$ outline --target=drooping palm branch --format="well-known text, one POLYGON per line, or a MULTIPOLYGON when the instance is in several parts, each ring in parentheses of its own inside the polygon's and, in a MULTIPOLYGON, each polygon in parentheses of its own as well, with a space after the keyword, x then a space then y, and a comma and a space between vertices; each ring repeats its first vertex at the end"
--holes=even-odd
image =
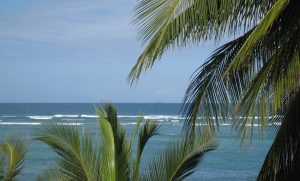
MULTIPOLYGON (((133 135, 129 142, 127 141, 126 130, 121 127, 117 116, 117 112, 113 105, 110 104, 103 107, 97 106, 96 111, 99 117, 98 123, 100 134, 97 140, 92 139, 92 136, 83 131, 81 135, 76 127, 67 125, 60 125, 54 124, 48 125, 40 129, 36 138, 51 147, 58 154, 57 167, 46 170, 39 176, 39 180, 82 180, 86 181, 103 180, 109 180, 113 181, 120 180, 153 180, 153 174, 148 174, 155 171, 150 165, 147 171, 144 170, 140 171, 140 162, 144 148, 150 138, 158 133, 158 123, 148 120, 142 125, 138 138, 136 156, 132 158, 132 147, 143 118, 139 118, 133 135), (98 144, 94 144, 96 140, 98 144)), ((155 159, 163 162, 163 166, 156 165, 154 169, 159 169, 161 174, 164 174, 168 180, 182 180, 194 172, 196 167, 199 163, 205 152, 212 150, 216 148, 215 144, 212 144, 212 136, 199 138, 199 134, 196 140, 192 142, 185 139, 181 142, 180 147, 169 147, 159 158, 155 159), (170 174, 174 175, 171 177, 167 176, 170 174)), ((158 164, 153 161, 153 165, 158 164)))
MULTIPOLYGON (((129 79, 133 84, 139 79, 141 72, 151 68, 155 61, 161 57, 168 49, 177 47, 181 48, 214 37, 218 39, 224 36, 224 33, 233 34, 241 30, 246 31, 244 35, 218 48, 205 63, 196 72, 186 92, 183 110, 188 119, 185 123, 185 130, 189 132, 194 130, 196 122, 203 121, 210 124, 213 130, 218 127, 220 122, 232 117, 234 127, 238 129, 243 139, 248 136, 252 137, 254 124, 258 123, 261 130, 267 125, 273 125, 277 131, 285 113, 283 108, 294 100, 293 94, 299 93, 300 79, 300 62, 299 55, 300 39, 299 35, 300 17, 300 2, 296 0, 269 0, 231 1, 209 0, 174 1, 162 0, 150 1, 144 0, 137 5, 135 21, 140 30, 139 35, 143 43, 148 44, 130 73, 129 79)), ((284 169, 291 162, 278 162, 284 169)), ((277 138, 283 135, 278 133, 277 138)), ((266 169, 266 163, 262 169, 266 169)), ((276 147, 280 146, 278 142, 276 147)))
POLYGON ((241 0, 230 0, 226 1, 214 0, 155 0, 151 1, 147 0, 141 0, 135 8, 136 15, 133 22, 138 26, 139 30, 138 36, 142 43, 147 45, 144 51, 139 58, 129 75, 128 79, 133 85, 139 79, 141 72, 151 68, 156 60, 160 58, 168 49, 178 47, 185 47, 191 44, 196 44, 200 41, 212 38, 218 39, 224 35, 225 33, 234 34, 239 30, 254 26, 258 20, 260 20, 276 1, 277 0, 251 0, 247 1, 241 0))
POLYGON ((7 181, 11 181, 15 180, 18 175, 23 172, 23 164, 27 150, 27 146, 24 139, 19 138, 10 138, 3 142, 5 143, 0 144, 0 180, 7 181))
POLYGON ((300 145, 299 147, 300 141, 300 93, 299 91, 291 103, 286 107, 286 111, 281 126, 278 131, 277 136, 268 153, 263 166, 260 172, 257 180, 300 180, 299 172, 300 166, 300 145), (285 162, 287 164, 281 164, 285 162))

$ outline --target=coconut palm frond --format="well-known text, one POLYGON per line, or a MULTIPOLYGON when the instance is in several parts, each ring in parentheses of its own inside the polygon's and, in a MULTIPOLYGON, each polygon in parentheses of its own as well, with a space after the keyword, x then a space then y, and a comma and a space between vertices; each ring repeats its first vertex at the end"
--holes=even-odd
POLYGON ((185 137, 179 141, 175 141, 166 148, 163 153, 153 159, 153 160, 146 170, 144 174, 141 176, 142 180, 159 180, 176 181, 183 180, 189 176, 194 173, 196 168, 201 161, 205 153, 212 150, 216 149, 216 145, 212 142, 213 140, 211 136, 200 136, 197 133, 192 142, 188 136, 185 137))
POLYGON ((97 165, 100 166, 100 163, 92 163, 98 161, 97 156, 93 150, 92 141, 91 136, 85 135, 80 139, 79 133, 77 127, 73 126, 58 124, 52 124, 42 127, 44 128, 39 129, 39 133, 34 138, 46 144, 52 149, 56 152, 59 157, 57 162, 60 167, 62 172, 69 178, 77 180, 95 180, 98 176, 94 174, 94 169, 98 170, 99 168, 93 166, 97 165))
POLYGON ((139 27, 139 39, 141 39, 143 43, 148 43, 144 51, 140 56, 129 74, 128 79, 132 84, 136 83, 140 76, 141 72, 150 69, 158 58, 159 59, 167 49, 178 47, 185 47, 191 43, 197 43, 203 40, 213 37, 217 38, 223 36, 224 32, 234 33, 241 28, 241 24, 243 24, 245 29, 248 29, 245 27, 253 27, 256 23, 272 6, 277 1, 269 0, 252 0, 248 1, 238 0, 230 0, 226 1, 212 0, 205 1, 199 0, 175 0, 156 0, 152 1, 144 0, 139 2, 135 9, 136 14, 134 22, 139 27))
POLYGON ((100 181, 102 176, 101 173, 101 160, 100 156, 96 150, 100 149, 99 148, 98 144, 96 147, 93 143, 94 143, 93 135, 90 133, 85 133, 83 128, 82 133, 82 135, 80 139, 81 140, 80 145, 81 150, 80 150, 82 161, 83 159, 82 164, 85 169, 86 175, 88 176, 88 180, 98 180, 100 181))
MULTIPOLYGON (((271 59, 260 71, 256 77, 252 82, 252 83, 240 102, 236 107, 236 114, 240 115, 235 117, 234 123, 234 127, 240 130, 240 135, 246 136, 247 127, 251 129, 250 130, 251 135, 250 138, 252 138, 253 130, 253 126, 256 120, 257 115, 260 115, 258 123, 261 129, 266 124, 264 120, 269 118, 269 113, 271 112, 270 108, 270 96, 269 87, 269 74, 275 63, 278 59, 277 60, 278 56, 276 52, 271 59), (259 109, 256 108, 259 104, 259 109)), ((242 141, 246 140, 242 138, 242 141)))
POLYGON ((55 168, 53 169, 49 169, 45 170, 38 176, 37 181, 71 181, 72 179, 66 176, 61 170, 55 168))
MULTIPOLYGON (((116 170, 115 158, 116 150, 115 152, 114 138, 113 131, 111 126, 109 122, 105 119, 104 119, 100 121, 99 122, 99 126, 103 137, 100 141, 100 146, 99 151, 101 155, 101 162, 102 168, 101 166, 102 177, 104 181, 105 179, 103 178, 106 178, 110 180, 116 180, 116 175, 115 170, 116 170)), ((95 110, 99 110, 101 109, 97 109, 95 110)), ((99 118, 102 119, 102 117, 99 118)))
POLYGON ((108 174, 103 176, 104 178, 114 180, 128 180, 131 171, 129 165, 131 155, 129 146, 127 142, 126 132, 120 125, 117 116, 117 110, 112 104, 108 104, 102 107, 96 106, 96 111, 99 117, 99 125, 103 138, 101 143, 102 163, 102 172, 108 174))
MULTIPOLYGON (((231 110, 234 103, 239 99, 240 95, 237 93, 235 97, 231 97, 225 84, 223 77, 224 72, 238 51, 251 33, 250 31, 242 36, 228 43, 217 49, 205 63, 196 71, 194 76, 187 89, 184 99, 184 103, 182 109, 183 114, 187 115, 187 119, 184 124, 186 132, 187 131, 195 130, 195 126, 196 122, 207 123, 210 125, 215 125, 218 127, 222 120, 227 118, 233 111, 231 110)), ((231 90, 235 92, 241 92, 240 88, 236 86, 236 89, 231 90)), ((240 80, 238 78, 235 84, 240 84, 240 80)))
MULTIPOLYGON (((245 85, 242 89, 243 94, 240 98, 239 104, 237 104, 236 115, 239 119, 235 119, 235 127, 243 128, 240 131, 244 136, 246 132, 250 133, 250 138, 252 137, 253 127, 253 123, 258 123, 261 129, 265 124, 269 124, 269 121, 274 122, 280 122, 280 114, 282 114, 282 107, 284 107, 286 103, 292 100, 289 95, 299 86, 299 79, 300 75, 299 70, 299 45, 300 38, 299 23, 300 14, 295 12, 300 12, 299 2, 297 1, 288 5, 276 24, 271 29, 268 36, 264 38, 251 57, 246 65, 249 68, 240 68, 240 74, 229 76, 229 80, 236 76, 240 77, 245 83, 245 85), (246 127, 250 128, 249 132, 246 127), (294 16, 290 17, 292 13, 294 16)), ((229 83, 229 87, 235 87, 236 85, 229 83)))
POLYGON ((300 141, 300 134, 299 136, 300 128, 300 109, 299 111, 300 105, 300 91, 298 91, 295 97, 288 107, 286 114, 284 116, 281 126, 273 143, 267 155, 261 170, 259 174, 258 180, 293 180, 298 177, 300 165, 299 161, 300 141))
MULTIPOLYGON (((298 43, 297 42, 299 31, 299 11, 300 10, 298 1, 290 1, 281 3, 279 1, 275 4, 278 6, 272 8, 268 14, 273 14, 272 12, 273 10, 276 17, 266 16, 253 30, 247 40, 232 61, 226 71, 226 72, 230 72, 236 70, 232 75, 226 76, 230 79, 233 77, 239 77, 247 82, 251 82, 260 71, 264 65, 268 64, 269 60, 276 54, 281 58, 285 59, 286 61, 290 61, 286 58, 281 56, 286 56, 290 57, 293 53, 289 52, 294 50, 292 49, 288 50, 288 48, 295 48, 298 43), (262 28, 263 28, 263 31, 256 32, 262 28), (265 23, 268 25, 264 25, 264 20, 268 21, 265 23)), ((273 76, 279 76, 274 74, 273 76)), ((232 83, 230 86, 234 86, 232 83)))
POLYGON ((157 123, 153 121, 149 120, 148 119, 141 129, 139 136, 137 149, 136 158, 134 162, 133 175, 133 180, 135 181, 139 180, 138 175, 139 177, 139 171, 140 161, 144 148, 151 137, 157 134, 158 134, 158 130, 159 128, 157 123))
MULTIPOLYGON (((256 43, 252 50, 252 54, 245 58, 243 65, 239 67, 236 73, 226 74, 227 69, 235 63, 237 54, 240 50, 253 34, 256 27, 241 37, 228 43, 216 50, 204 65, 200 68, 187 89, 184 101, 185 103, 183 111, 189 118, 186 123, 188 130, 194 125, 200 111, 202 116, 207 117, 213 117, 213 119, 208 120, 209 124, 219 122, 218 117, 224 118, 228 112, 231 114, 229 107, 238 107, 234 110, 235 126, 241 128, 241 133, 245 134, 246 126, 252 129, 258 115, 258 122, 261 126, 267 124, 269 117, 276 115, 281 105, 283 98, 290 92, 297 81, 299 75, 295 68, 297 67, 297 53, 299 45, 299 21, 300 16, 298 12, 300 11, 298 0, 285 6, 281 13, 272 25, 267 34, 256 43), (286 77, 289 77, 290 81, 285 81, 286 77), (258 105, 260 110, 254 108, 258 105)), ((253 131, 248 131, 251 135, 253 131)))
POLYGON ((244 58, 250 55, 253 54, 253 51, 256 44, 260 42, 262 38, 268 34, 268 32, 272 26, 273 24, 274 26, 275 22, 282 13, 289 2, 288 0, 278 0, 266 14, 262 20, 256 26, 251 33, 248 38, 240 49, 237 54, 232 61, 226 72, 231 71, 236 71, 242 63, 246 58, 244 58))
MULTIPOLYGON (((290 134, 288 129, 292 129, 294 122, 287 126, 283 123, 288 123, 287 118, 292 119, 296 114, 289 112, 297 108, 295 94, 299 91, 300 65, 299 50, 300 34, 300 1, 296 0, 242 1, 237 0, 232 5, 232 1, 207 1, 173 1, 163 0, 151 1, 143 0, 137 6, 137 14, 135 22, 140 28, 139 36, 142 41, 148 44, 136 63, 129 76, 130 83, 136 83, 142 71, 150 69, 153 65, 167 50, 177 47, 185 47, 191 44, 197 44, 200 40, 211 39, 211 34, 218 39, 226 32, 233 33, 243 27, 245 31, 249 30, 246 34, 239 38, 226 44, 218 49, 214 53, 203 66, 198 69, 187 90, 184 101, 183 112, 189 117, 185 123, 186 130, 191 131, 195 130, 196 122, 203 120, 214 130, 225 117, 233 116, 235 128, 239 128, 243 140, 249 133, 252 138, 254 124, 258 123, 261 130, 268 124, 280 125, 277 137, 269 153, 261 173, 264 173, 259 178, 265 179, 267 174, 272 174, 271 178, 285 178, 284 172, 293 174, 293 167, 298 167, 299 163, 294 163, 292 158, 298 159, 299 152, 296 127, 290 134), (288 114, 295 114, 289 117, 288 114), (286 156, 284 150, 288 152, 286 156)), ((164 172, 154 165, 155 174, 163 178, 164 172)))
POLYGON ((24 139, 18 138, 10 138, 0 145, 0 158, 1 162, 0 164, 1 170, 0 174, 1 180, 7 181, 11 181, 16 179, 16 178, 23 170, 23 164, 27 150, 27 144, 26 144, 24 139))
MULTIPOLYGON (((299 51, 297 47, 286 46, 288 47, 282 47, 279 51, 275 53, 268 63, 262 68, 256 77, 252 82, 252 84, 249 89, 245 91, 245 95, 241 101, 238 105, 236 111, 240 118, 235 120, 234 124, 236 128, 242 128, 240 131, 244 136, 247 131, 247 128, 250 128, 250 138, 252 137, 253 127, 253 123, 258 123, 261 129, 263 129, 265 125, 273 122, 280 122, 280 116, 278 115, 282 113, 282 108, 293 98, 289 95, 299 87, 299 79, 300 75, 299 71, 300 67, 299 51), (259 115, 257 120, 256 120, 257 115, 259 115), (285 51, 281 51, 285 48, 285 51), (287 50, 290 53, 286 53, 287 50)), ((289 43, 289 45, 294 45, 296 44, 289 43)))
POLYGON ((141 115, 137 120, 136 126, 135 127, 134 132, 131 139, 129 148, 130 156, 132 153, 132 148, 137 134, 141 123, 143 121, 143 117, 141 115))
MULTIPOLYGON (((137 133, 139 127, 143 118, 140 117, 130 144, 127 144, 126 131, 122 127, 118 121, 116 108, 111 104, 107 104, 103 106, 96 106, 96 112, 99 117, 98 123, 100 134, 97 147, 93 145, 92 135, 86 133, 82 129, 82 135, 80 138, 78 129, 74 126, 58 124, 54 124, 46 125, 39 130, 39 134, 34 138, 45 143, 55 151, 58 156, 57 167, 53 167, 45 171, 39 176, 38 180, 63 180, 80 180, 85 181, 104 180, 117 181, 139 180, 149 178, 148 173, 152 177, 153 167, 167 175, 170 180, 182 180, 194 172, 204 153, 213 149, 215 149, 215 145, 211 143, 212 137, 206 134, 200 138, 198 134, 191 141, 187 135, 181 142, 173 143, 149 168, 152 171, 146 171, 145 177, 141 175, 139 167, 142 154, 145 147, 150 138, 158 133, 158 123, 147 120, 140 130, 137 148, 136 157, 132 164, 130 164, 132 153, 132 141, 137 133), (160 164, 161 160, 166 166, 160 164)), ((152 178, 160 178, 157 180, 163 180, 156 174, 152 178)))

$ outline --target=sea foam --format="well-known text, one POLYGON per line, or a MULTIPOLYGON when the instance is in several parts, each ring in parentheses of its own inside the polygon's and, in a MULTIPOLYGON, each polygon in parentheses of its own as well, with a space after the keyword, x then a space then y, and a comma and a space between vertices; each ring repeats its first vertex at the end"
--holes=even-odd
POLYGON ((94 115, 87 115, 83 114, 79 117, 86 118, 98 118, 100 116, 94 115))
POLYGON ((63 122, 65 123, 56 123, 59 125, 69 125, 76 126, 84 124, 82 123, 69 123, 63 122))
POLYGON ((41 123, 37 122, 0 122, 0 125, 41 125, 41 123))
POLYGON ((53 118, 53 116, 25 116, 27 117, 34 120, 49 120, 53 118))
POLYGON ((7 118, 14 118, 18 116, 10 115, 6 115, 8 116, 2 116, 0 117, 7 118))
POLYGON ((78 115, 65 115, 61 114, 57 114, 52 117, 60 118, 64 117, 69 118, 75 118, 80 116, 78 115))

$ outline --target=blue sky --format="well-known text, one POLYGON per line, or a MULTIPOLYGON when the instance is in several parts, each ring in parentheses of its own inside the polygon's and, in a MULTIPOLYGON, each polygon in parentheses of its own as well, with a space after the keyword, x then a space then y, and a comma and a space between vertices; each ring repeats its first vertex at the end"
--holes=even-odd
POLYGON ((217 45, 213 41, 207 42, 181 50, 170 51, 153 67, 152 71, 144 75, 136 87, 130 87, 125 79, 143 48, 137 40, 136 36, 137 30, 131 23, 133 15, 133 8, 137 1, 133 0, 46 0, 39 1, 33 0, 23 0, 21 1, 4 1, 0 3, 0 102, 99 102, 103 101, 122 102, 181 102, 190 77, 193 72, 209 55, 217 45))

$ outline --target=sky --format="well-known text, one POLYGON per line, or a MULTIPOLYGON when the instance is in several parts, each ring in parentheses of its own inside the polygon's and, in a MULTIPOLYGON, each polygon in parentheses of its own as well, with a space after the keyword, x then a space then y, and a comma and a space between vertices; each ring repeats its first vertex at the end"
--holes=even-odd
POLYGON ((177 49, 168 51, 154 66, 152 70, 143 75, 136 87, 130 87, 126 79, 131 68, 144 48, 137 39, 137 28, 131 23, 134 15, 133 9, 136 4, 137 0, 23 0, 12 0, 0 2, 0 102, 49 102, 53 103, 64 102, 78 103, 85 102, 101 102, 108 101, 117 103, 126 102, 181 102, 192 74, 204 61, 219 44, 213 41, 203 42, 198 45, 179 50, 177 49))

